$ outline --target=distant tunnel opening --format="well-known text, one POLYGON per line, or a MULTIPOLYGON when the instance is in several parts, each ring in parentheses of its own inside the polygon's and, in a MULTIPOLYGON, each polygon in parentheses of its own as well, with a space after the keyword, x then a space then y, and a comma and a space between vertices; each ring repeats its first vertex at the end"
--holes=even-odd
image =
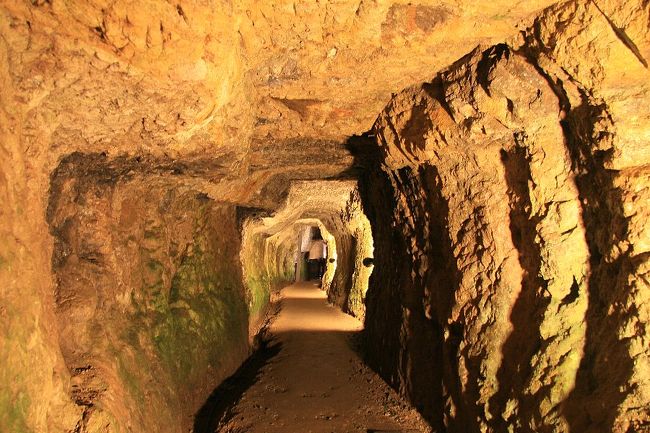
MULTIPOLYGON (((242 250, 242 262, 246 281, 273 280, 281 268, 284 281, 316 281, 327 294, 331 303, 362 320, 365 315, 365 298, 373 265, 365 266, 362 261, 373 256, 372 230, 363 210, 355 181, 307 181, 294 183, 291 187, 284 207, 272 216, 249 219, 244 226, 244 240, 242 250), (266 276, 250 276, 265 271, 266 276)), ((268 287, 271 292, 279 287, 268 287)))

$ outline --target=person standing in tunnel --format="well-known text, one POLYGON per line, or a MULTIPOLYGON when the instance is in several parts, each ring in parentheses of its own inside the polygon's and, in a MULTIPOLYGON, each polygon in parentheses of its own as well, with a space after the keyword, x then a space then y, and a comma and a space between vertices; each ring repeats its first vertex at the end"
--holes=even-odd
POLYGON ((310 247, 308 259, 310 264, 310 276, 314 279, 318 279, 322 278, 323 272, 324 256, 325 244, 322 239, 314 239, 310 247))

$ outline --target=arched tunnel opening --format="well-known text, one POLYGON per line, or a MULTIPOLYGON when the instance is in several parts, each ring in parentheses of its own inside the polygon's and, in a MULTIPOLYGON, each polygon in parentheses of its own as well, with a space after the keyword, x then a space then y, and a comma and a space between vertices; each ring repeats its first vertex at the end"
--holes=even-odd
POLYGON ((495 1, 478 7, 470 1, 257 2, 253 1, 91 2, 50 0, 0 3, 0 319, 0 431, 11 433, 234 433, 245 432, 650 433, 650 206, 650 72, 650 2, 642 0, 495 1))

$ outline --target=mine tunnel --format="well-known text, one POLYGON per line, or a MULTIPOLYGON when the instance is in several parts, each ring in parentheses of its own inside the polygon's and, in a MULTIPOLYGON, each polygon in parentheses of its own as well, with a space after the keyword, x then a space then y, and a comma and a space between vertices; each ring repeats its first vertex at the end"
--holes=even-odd
POLYGON ((156 1, 6 0, 0 2, 0 433, 239 433, 243 432, 650 433, 650 3, 646 0, 408 1, 291 1, 209 0, 156 1))

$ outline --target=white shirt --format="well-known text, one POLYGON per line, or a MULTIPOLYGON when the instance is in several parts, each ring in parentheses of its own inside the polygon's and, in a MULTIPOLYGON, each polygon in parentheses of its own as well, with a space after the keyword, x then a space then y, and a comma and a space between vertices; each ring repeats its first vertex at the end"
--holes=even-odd
POLYGON ((324 258, 325 246, 325 244, 323 240, 314 240, 311 245, 309 252, 309 260, 312 260, 324 258))

